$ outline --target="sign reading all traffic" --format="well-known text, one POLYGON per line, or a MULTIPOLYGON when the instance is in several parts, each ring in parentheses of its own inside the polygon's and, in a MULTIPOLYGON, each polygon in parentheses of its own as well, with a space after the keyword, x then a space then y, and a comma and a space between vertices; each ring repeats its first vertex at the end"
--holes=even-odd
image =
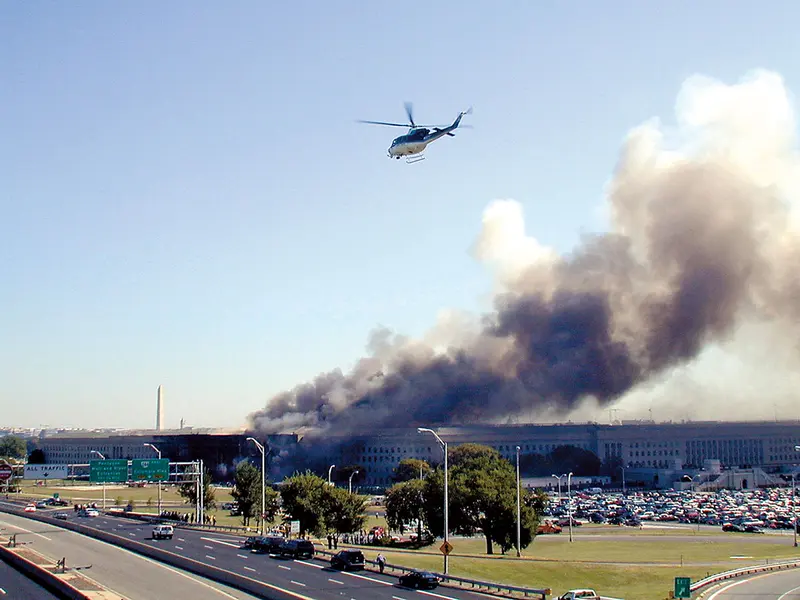
POLYGON ((169 479, 169 459, 134 459, 132 462, 132 480, 164 481, 169 479))
POLYGON ((108 459, 106 460, 92 460, 89 462, 90 468, 90 481, 103 483, 108 482, 126 482, 128 479, 128 461, 125 459, 108 459))
POLYGON ((50 480, 59 479, 67 479, 69 472, 69 465, 63 464, 25 464, 23 471, 23 475, 24 479, 46 479, 50 480))
POLYGON ((13 474, 13 470, 11 466, 7 464, 0 464, 0 481, 4 481, 10 478, 13 474))

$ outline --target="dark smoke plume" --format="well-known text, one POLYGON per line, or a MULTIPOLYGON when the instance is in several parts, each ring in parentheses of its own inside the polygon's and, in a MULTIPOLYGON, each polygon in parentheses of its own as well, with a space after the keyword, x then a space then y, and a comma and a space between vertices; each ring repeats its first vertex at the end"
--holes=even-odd
POLYGON ((797 313, 798 234, 793 223, 792 204, 800 180, 794 135, 794 115, 780 76, 759 71, 733 87, 698 76, 687 81, 678 99, 678 124, 670 150, 658 124, 645 124, 629 133, 607 193, 611 224, 609 233, 586 238, 570 256, 559 256, 525 235, 521 207, 513 201, 496 201, 488 207, 474 254, 497 269, 501 288, 494 301, 495 310, 474 327, 442 323, 426 341, 409 341, 382 330, 372 335, 369 357, 361 360, 347 376, 337 369, 271 399, 265 408, 249 416, 253 427, 266 433, 309 428, 334 434, 363 433, 389 426, 434 425, 499 421, 508 416, 546 410, 566 414, 590 397, 604 407, 666 370, 692 362, 709 343, 724 342, 748 319, 783 319, 792 331, 797 313))

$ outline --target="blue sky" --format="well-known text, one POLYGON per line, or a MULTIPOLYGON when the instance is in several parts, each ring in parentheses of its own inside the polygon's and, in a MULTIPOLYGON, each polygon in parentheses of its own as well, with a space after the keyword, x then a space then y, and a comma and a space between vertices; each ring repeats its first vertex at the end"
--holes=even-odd
POLYGON ((168 426, 236 426, 275 393, 329 369, 348 366, 363 353, 369 331, 378 324, 412 335, 426 331, 441 307, 484 311, 491 278, 468 254, 485 207, 493 198, 513 198, 524 203, 529 232, 542 242, 568 252, 582 233, 605 227, 598 209, 622 139, 628 129, 655 115, 670 121, 676 94, 684 78, 700 72, 732 83, 754 67, 782 72, 791 90, 799 86, 796 2, 680 1, 672 2, 407 2, 391 4, 300 2, 5 2, 0 9, 0 331, 0 425, 146 427, 154 424, 156 387, 165 385, 168 426), (471 129, 433 144, 425 161, 413 166, 386 158, 386 147, 402 130, 356 124, 355 119, 404 120, 403 100, 414 101, 417 121, 446 123, 472 104, 471 129))

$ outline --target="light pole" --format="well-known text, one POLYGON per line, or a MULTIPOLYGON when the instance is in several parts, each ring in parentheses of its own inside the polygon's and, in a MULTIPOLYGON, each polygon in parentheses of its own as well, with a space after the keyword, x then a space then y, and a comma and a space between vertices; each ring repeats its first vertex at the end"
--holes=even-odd
POLYGON ((352 480, 355 475, 359 473, 359 472, 360 471, 356 470, 352 472, 349 478, 349 493, 353 494, 352 493, 352 480))
MULTIPOLYGON (((106 484, 104 480, 102 486, 103 496, 102 507, 104 511, 106 507, 106 484)), ((89 454, 95 454, 99 456, 102 460, 106 460, 106 457, 101 453, 95 450, 91 450, 89 454)))
POLYGON ((257 447, 261 453, 262 457, 261 472, 261 509, 260 514, 261 532, 262 538, 265 534, 265 479, 265 461, 266 455, 264 446, 251 436, 246 439, 253 442, 257 447))
MULTIPOLYGON (((158 488, 158 515, 161 516, 162 512, 162 493, 161 482, 159 481, 157 482, 158 488)), ((152 448, 157 454, 159 459, 161 459, 162 455, 160 450, 154 445, 150 443, 143 443, 144 446, 152 448)))
POLYGON ((558 483, 558 499, 561 500, 561 479, 567 475, 565 474, 564 474, 560 476, 553 474, 552 473, 552 477, 557 479, 558 483))
POLYGON ((627 495, 626 494, 626 489, 625 472, 625 468, 626 467, 622 466, 617 467, 621 470, 622 474, 622 486, 623 496, 627 495))
MULTIPOLYGON (((798 528, 796 507, 795 498, 795 472, 793 469, 792 476, 792 491, 791 500, 792 504, 793 526, 793 541, 794 547, 798 547, 797 536, 797 528, 798 528)), ((794 448, 795 452, 800 452, 800 445, 795 445, 794 448)))
POLYGON ((335 465, 336 464, 331 464, 328 471, 328 485, 333 485, 332 482, 331 478, 332 476, 332 470, 334 469, 335 465))
MULTIPOLYGON (((431 433, 443 447, 444 457, 444 543, 445 547, 448 543, 449 534, 448 512, 448 447, 446 442, 442 440, 436 432, 428 428, 418 428, 418 433, 431 433)), ((449 563, 448 558, 449 552, 444 552, 444 574, 447 575, 449 563)))
POLYGON ((568 475, 567 483, 568 487, 568 504, 569 526, 569 541, 572 542, 573 540, 573 521, 572 517, 571 496, 571 478, 573 474, 571 471, 568 475))
POLYGON ((517 496, 517 512, 516 535, 516 543, 517 557, 521 557, 521 513, 520 490, 520 446, 516 446, 516 474, 517 496))

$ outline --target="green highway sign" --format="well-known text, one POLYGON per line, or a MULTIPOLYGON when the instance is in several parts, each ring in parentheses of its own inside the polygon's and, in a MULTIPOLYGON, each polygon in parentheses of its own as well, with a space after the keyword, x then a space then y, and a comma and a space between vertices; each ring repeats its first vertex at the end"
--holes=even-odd
POLYGON ((125 459, 110 459, 106 460, 92 460, 89 462, 90 466, 90 481, 95 482, 126 482, 128 479, 128 461, 125 459))
POLYGON ((691 582, 690 578, 686 577, 676 577, 674 584, 674 598, 691 598, 691 582))
POLYGON ((165 481, 169 479, 169 459, 134 459, 132 462, 132 480, 165 481))

